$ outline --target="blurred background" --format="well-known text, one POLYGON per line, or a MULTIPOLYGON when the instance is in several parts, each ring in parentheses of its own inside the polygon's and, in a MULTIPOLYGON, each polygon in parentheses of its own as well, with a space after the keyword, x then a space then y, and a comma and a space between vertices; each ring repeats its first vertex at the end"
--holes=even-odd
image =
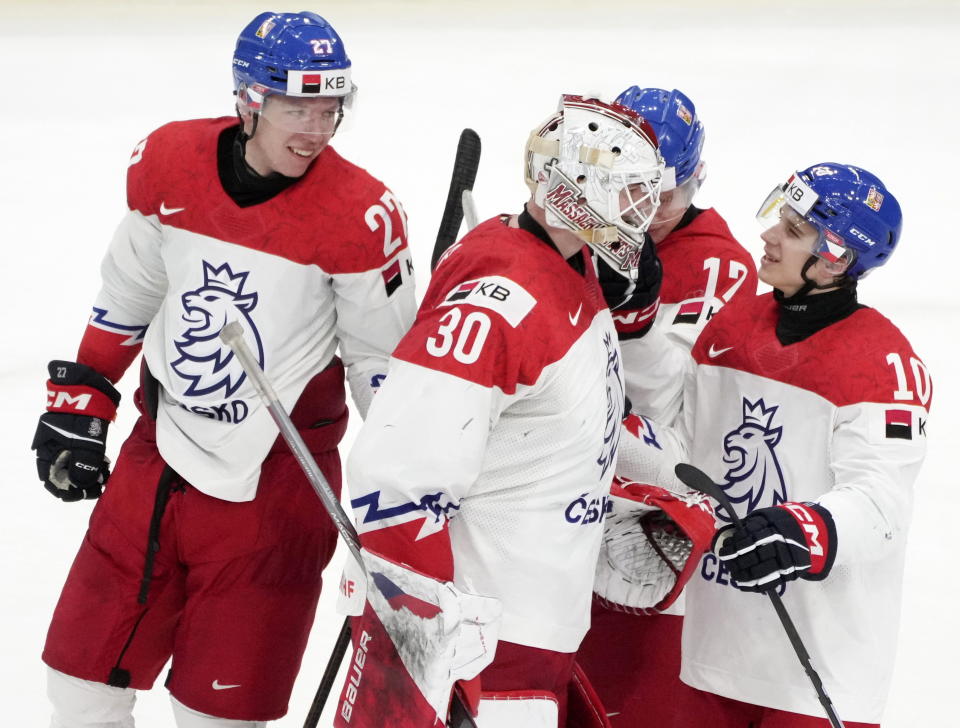
MULTIPOLYGON (((60 587, 83 534, 92 504, 60 504, 41 490, 29 445, 44 399, 45 364, 52 358, 73 359, 99 283, 99 260, 125 209, 124 178, 130 150, 153 129, 170 120, 233 114, 231 56, 237 34, 259 11, 313 10, 328 18, 343 38, 361 91, 355 124, 333 142, 341 153, 387 183, 405 206, 422 297, 459 131, 468 125, 478 131, 485 147, 474 195, 482 218, 519 210, 526 198, 520 156, 529 130, 553 111, 561 92, 615 94, 631 84, 680 89, 692 98, 706 127, 707 182, 695 202, 718 209, 747 248, 759 258, 761 246, 754 212, 771 188, 795 170, 822 161, 854 163, 876 172, 899 198, 906 219, 900 249, 889 264, 860 285, 860 299, 897 322, 928 366, 935 382, 928 458, 919 480, 909 548, 898 663, 884 728, 958 725, 953 695, 960 640, 954 620, 960 590, 952 563, 960 502, 949 450, 960 431, 952 416, 960 401, 953 369, 960 305, 953 294, 959 261, 955 233, 943 232, 957 201, 952 175, 960 166, 955 130, 960 82, 960 1, 817 0, 788 4, 755 0, 542 2, 406 0, 333 0, 309 7, 206 0, 31 2, 0 1, 0 65, 8 82, 0 104, 0 219, 3 223, 0 328, 5 343, 0 361, 0 437, 4 478, 0 492, 0 723, 46 726, 48 712, 40 649, 60 587)), ((328 582, 288 716, 274 724, 282 728, 301 726, 341 620, 332 612, 343 552, 326 572, 328 582)), ((142 728, 173 725, 165 690, 158 688, 140 696, 136 723, 142 728)), ((109 445, 114 456, 132 423, 132 375, 120 383, 126 399, 109 445)), ((346 452, 360 422, 355 416, 341 452, 346 452)))

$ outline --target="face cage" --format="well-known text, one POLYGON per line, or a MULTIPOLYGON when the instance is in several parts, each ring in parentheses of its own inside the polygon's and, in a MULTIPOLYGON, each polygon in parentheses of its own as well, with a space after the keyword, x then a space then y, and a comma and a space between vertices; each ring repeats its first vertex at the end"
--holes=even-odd
POLYGON ((637 235, 641 235, 649 229, 660 206, 661 198, 661 190, 660 179, 656 177, 652 180, 646 175, 630 175, 613 173, 610 180, 619 176, 622 183, 619 190, 617 207, 612 209, 619 209, 619 219, 614 221, 618 227, 622 226, 634 229, 637 235))
POLYGON ((829 263, 845 262, 847 270, 851 269, 856 258, 856 251, 846 246, 839 235, 815 222, 809 215, 804 215, 790 203, 790 199, 786 194, 786 184, 774 188, 756 213, 756 219, 764 229, 769 229, 778 224, 785 215, 790 215, 793 219, 785 222, 799 229, 812 228, 818 235, 809 253, 829 263))
POLYGON ((272 125, 288 133, 332 137, 336 132, 352 127, 356 111, 358 90, 357 85, 351 85, 350 92, 342 96, 323 95, 297 96, 289 95, 282 89, 267 87, 260 84, 246 85, 242 84, 236 93, 238 110, 248 111, 256 117, 262 117, 272 125), (325 113, 299 113, 290 113, 294 110, 283 110, 278 106, 269 104, 270 98, 280 96, 290 99, 340 99, 339 107, 331 118, 325 113))
POLYGON ((544 168, 550 175, 544 191, 543 202, 548 224, 569 229, 580 237, 615 270, 632 279, 637 277, 645 232, 656 213, 659 202, 660 180, 659 173, 654 176, 611 172, 591 169, 586 179, 578 179, 577 183, 563 172, 562 165, 555 163, 544 168), (623 219, 623 215, 636 216, 634 220, 623 219))

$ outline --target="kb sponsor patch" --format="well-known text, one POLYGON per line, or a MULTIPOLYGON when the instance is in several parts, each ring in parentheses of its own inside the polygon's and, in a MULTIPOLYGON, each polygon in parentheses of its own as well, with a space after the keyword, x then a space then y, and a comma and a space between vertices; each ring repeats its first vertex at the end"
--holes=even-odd
POLYGON ((500 314, 513 328, 517 327, 537 303, 536 299, 522 287, 513 281, 501 276, 492 276, 484 278, 466 281, 455 286, 439 305, 444 306, 468 304, 488 309, 500 314))

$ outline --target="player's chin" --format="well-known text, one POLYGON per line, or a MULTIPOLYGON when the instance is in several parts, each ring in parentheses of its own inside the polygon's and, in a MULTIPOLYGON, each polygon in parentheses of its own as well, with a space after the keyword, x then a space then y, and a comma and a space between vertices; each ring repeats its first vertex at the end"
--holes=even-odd
POLYGON ((286 176, 295 177, 302 176, 326 146, 326 142, 321 144, 303 145, 289 145, 285 147, 283 158, 283 169, 277 170, 286 176))

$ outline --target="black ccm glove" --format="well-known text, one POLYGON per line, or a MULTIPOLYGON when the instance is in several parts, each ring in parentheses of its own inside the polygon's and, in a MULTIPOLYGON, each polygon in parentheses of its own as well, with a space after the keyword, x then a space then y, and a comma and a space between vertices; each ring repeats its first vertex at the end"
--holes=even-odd
POLYGON ((609 265, 601 257, 597 258, 599 282, 606 302, 612 313, 618 336, 622 340, 641 337, 648 331, 654 320, 659 306, 659 296, 662 280, 662 265, 656 253, 655 246, 651 239, 647 237, 640 256, 638 278, 635 282, 609 265))
POLYGON ((837 538, 834 521, 829 511, 818 504, 788 502, 777 506, 757 509, 743 519, 744 532, 732 525, 719 530, 714 537, 712 549, 726 566, 735 582, 734 586, 743 591, 760 592, 798 578, 810 580, 822 580, 829 574, 835 558, 837 538))
POLYGON ((70 501, 98 498, 109 475, 109 461, 105 456, 105 443, 109 422, 113 420, 121 396, 108 380, 90 367, 78 363, 63 361, 51 361, 48 367, 50 378, 47 384, 47 412, 40 417, 32 448, 36 450, 38 474, 48 491, 61 500, 70 501))

